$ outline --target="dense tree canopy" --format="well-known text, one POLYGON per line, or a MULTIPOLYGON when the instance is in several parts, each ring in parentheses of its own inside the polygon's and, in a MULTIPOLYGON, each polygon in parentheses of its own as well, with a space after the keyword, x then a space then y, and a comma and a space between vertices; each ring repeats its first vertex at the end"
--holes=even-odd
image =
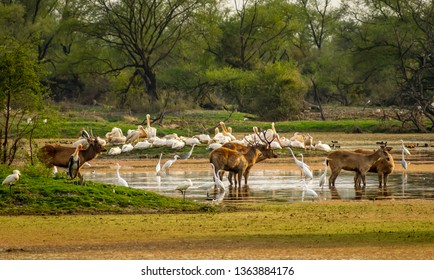
MULTIPOLYGON (((100 0, 31 0, 1 1, 0 31, 2 52, 14 49, 9 42, 15 41, 32 49, 39 72, 47 74, 49 80, 38 79, 51 89, 51 95, 56 101, 65 100, 90 104, 104 104, 132 110, 159 113, 196 106, 208 108, 231 108, 255 114, 265 120, 283 120, 296 118, 306 104, 319 109, 324 120, 323 104, 354 105, 371 105, 396 108, 395 114, 391 116, 409 124, 419 131, 432 130, 434 123, 434 62, 434 3, 428 0, 342 0, 339 5, 330 0, 100 0)), ((1 80, 2 97, 6 94, 6 80, 1 80)))

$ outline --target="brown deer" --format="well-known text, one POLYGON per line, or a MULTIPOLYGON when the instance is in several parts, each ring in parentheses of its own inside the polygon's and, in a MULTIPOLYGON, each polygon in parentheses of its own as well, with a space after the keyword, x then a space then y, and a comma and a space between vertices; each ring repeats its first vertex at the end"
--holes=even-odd
POLYGON ((336 179, 342 169, 349 171, 355 171, 359 177, 363 182, 363 186, 366 187, 366 174, 371 167, 378 159, 382 158, 387 160, 390 156, 385 146, 382 146, 374 152, 369 154, 363 154, 350 151, 345 151, 341 150, 332 152, 328 155, 327 159, 327 163, 330 167, 332 173, 329 179, 329 188, 334 188, 336 179))
MULTIPOLYGON (((259 136, 259 139, 263 142, 262 144, 250 142, 248 146, 232 142, 224 144, 221 148, 214 150, 210 155, 210 162, 214 164, 217 170, 223 170, 230 171, 229 178, 230 183, 232 186, 232 178, 234 174, 239 176, 235 176, 235 185, 237 185, 237 180, 240 187, 243 174, 244 175, 245 181, 245 185, 247 185, 250 170, 255 163, 262 161, 268 158, 276 158, 277 155, 270 145, 274 138, 268 141, 265 136, 265 132, 263 131, 261 136, 256 128, 254 128, 255 133, 259 136)), ((219 177, 223 178, 223 172, 221 172, 219 177)))
MULTIPOLYGON (((48 144, 41 148, 38 154, 38 158, 49 168, 55 166, 59 167, 68 168, 69 159, 76 149, 75 147, 69 147, 63 146, 56 144, 54 145, 48 144)), ((93 137, 91 138, 87 138, 89 145, 87 149, 79 151, 79 169, 84 163, 93 159, 97 157, 101 152, 105 152, 107 150, 105 148, 98 139, 98 137, 93 137)), ((80 180, 80 184, 83 184, 83 177, 79 170, 77 176, 78 176, 80 180)))
MULTIPOLYGON (((250 170, 256 163, 260 162, 269 158, 274 158, 278 157, 274 150, 269 147, 266 147, 268 146, 263 144, 259 144, 254 146, 256 149, 260 150, 261 154, 254 160, 253 159, 249 160, 248 158, 248 166, 243 174, 245 179, 245 184, 247 184, 248 179, 250 171, 250 170)), ((249 150, 250 146, 246 146, 242 144, 231 142, 227 143, 226 143, 221 147, 223 147, 234 150, 242 154, 246 154, 249 150)), ((233 172, 229 172, 228 178, 231 185, 232 185, 232 177, 234 176, 233 172)), ((222 175, 224 174, 222 171, 222 175)))
MULTIPOLYGON (((389 153, 388 160, 381 158, 380 158, 376 161, 374 163, 367 172, 377 173, 378 174, 379 184, 379 188, 385 187, 386 189, 387 185, 388 177, 393 171, 395 166, 394 161, 394 160, 391 154, 389 153)), ((360 149, 358 149, 354 152, 366 154, 370 154, 373 152, 372 151, 360 149)), ((355 181, 360 183, 360 179, 356 174, 355 181)), ((389 152, 392 150, 392 147, 386 147, 387 152, 389 152)))

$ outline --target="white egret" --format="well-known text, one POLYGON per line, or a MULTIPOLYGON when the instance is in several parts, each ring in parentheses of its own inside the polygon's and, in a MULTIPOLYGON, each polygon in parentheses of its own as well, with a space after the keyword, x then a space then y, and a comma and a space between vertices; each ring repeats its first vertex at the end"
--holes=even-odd
POLYGON ((10 189, 10 195, 12 195, 11 189, 12 185, 14 185, 19 179, 21 174, 19 170, 13 170, 13 173, 7 176, 2 183, 2 185, 9 185, 10 189))
POLYGON ((187 189, 191 187, 192 187, 193 183, 192 183, 191 179, 188 179, 187 182, 185 182, 177 187, 176 190, 180 191, 183 195, 183 199, 185 200, 185 194, 187 189))
POLYGON ((158 176, 160 175, 161 167, 161 163, 162 153, 160 153, 159 161, 158 162, 156 166, 156 175, 158 176))
POLYGON ((410 155, 411 155, 410 151, 405 147, 404 142, 403 140, 400 140, 402 145, 402 149, 405 154, 410 155))
POLYGON ((319 185, 322 189, 325 184, 326 186, 327 180, 327 159, 325 159, 323 165, 324 163, 325 168, 324 171, 320 177, 319 181, 319 185))
POLYGON ((123 186, 128 187, 128 185, 127 181, 123 179, 120 175, 120 172, 119 171, 121 167, 118 162, 117 164, 116 162, 116 166, 117 170, 116 171, 117 175, 117 179, 115 183, 118 186, 123 186))
POLYGON ((405 171, 407 169, 408 165, 407 161, 406 163, 404 152, 405 154, 404 148, 402 151, 402 155, 401 164, 405 171))
POLYGON ((179 155, 175 155, 173 160, 169 160, 165 162, 161 169, 162 170, 166 170, 166 174, 170 173, 169 172, 170 167, 174 164, 179 157, 179 155))
POLYGON ((297 166, 300 166, 298 167, 303 168, 304 164, 304 163, 297 159, 294 154, 291 148, 289 146, 288 148, 290 151, 297 166))
POLYGON ((303 181, 303 185, 302 189, 303 187, 302 196, 302 201, 304 201, 304 197, 307 196, 313 197, 312 198, 312 200, 316 199, 314 198, 319 196, 318 195, 313 189, 308 188, 308 187, 304 179, 301 181, 303 181))
POLYGON ((302 169, 305 176, 311 179, 313 179, 313 175, 308 165, 304 163, 304 159, 303 154, 300 153, 299 155, 301 156, 302 162, 301 160, 302 164, 302 169))
POLYGON ((210 163, 213 169, 213 174, 215 185, 218 188, 223 190, 227 190, 226 189, 223 182, 220 178, 219 174, 220 170, 216 171, 216 168, 213 163, 210 163))

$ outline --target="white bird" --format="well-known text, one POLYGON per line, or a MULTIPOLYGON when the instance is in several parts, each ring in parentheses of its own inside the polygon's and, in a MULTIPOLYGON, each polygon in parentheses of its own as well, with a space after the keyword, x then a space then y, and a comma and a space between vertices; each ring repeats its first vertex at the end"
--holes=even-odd
POLYGON ((404 142, 403 140, 400 140, 402 144, 402 149, 405 154, 410 155, 411 155, 410 151, 405 147, 404 142))
POLYGON ((14 185, 19 179, 21 174, 19 170, 13 170, 13 173, 7 176, 2 183, 2 185, 9 185, 10 189, 10 195, 12 195, 11 189, 12 185, 14 185))
POLYGON ((181 159, 189 159, 191 156, 194 148, 196 144, 193 144, 191 148, 188 152, 185 153, 180 156, 181 159))
POLYGON ((122 152, 121 148, 117 147, 114 147, 110 149, 108 153, 108 155, 118 155, 122 153, 122 152))
POLYGON ((305 175, 307 177, 311 179, 313 179, 313 175, 308 165, 304 163, 304 159, 303 154, 300 153, 299 155, 301 156, 302 160, 302 164, 303 164, 302 168, 305 175))
POLYGON ((53 166, 52 176, 55 177, 57 176, 58 170, 56 166, 53 166))
POLYGON ((327 152, 331 151, 331 147, 327 144, 323 143, 320 141, 318 141, 318 142, 314 147, 315 150, 322 150, 327 152))
POLYGON ((128 143, 129 144, 124 144, 122 147, 121 151, 124 152, 129 152, 133 150, 134 148, 132 144, 128 143))
POLYGON ((407 169, 408 165, 407 161, 406 163, 404 152, 405 154, 404 148, 402 151, 402 155, 401 164, 405 171, 407 169))
POLYGON ((128 187, 128 185, 127 181, 123 179, 120 175, 120 172, 119 171, 121 167, 118 162, 117 164, 116 162, 116 165, 117 181, 114 183, 118 186, 123 186, 128 187))
POLYGON ((162 170, 166 170, 166 174, 170 173, 169 172, 170 167, 174 164, 179 157, 179 155, 175 155, 173 160, 169 160, 165 162, 161 169, 162 170))
POLYGON ((161 152, 160 155, 159 160, 156 166, 156 173, 158 177, 160 175, 161 167, 161 159, 163 154, 161 152))
POLYGON ((325 168, 324 171, 320 177, 319 181, 319 185, 322 189, 323 187, 327 182, 327 159, 324 160, 324 164, 325 168))
POLYGON ((302 201, 304 201, 305 194, 306 195, 312 197, 312 200, 316 199, 314 198, 319 196, 318 195, 313 189, 308 188, 308 187, 304 179, 301 181, 303 181, 303 185, 302 189, 303 187, 302 196, 302 201))
POLYGON ((215 186, 219 189, 226 190, 226 189, 223 182, 220 178, 219 174, 220 170, 217 171, 216 168, 213 163, 210 163, 213 169, 213 176, 215 184, 215 186))
MULTIPOLYGON (((303 169, 303 168, 305 164, 301 161, 296 158, 291 148, 289 146, 288 148, 290 151, 296 164, 299 168, 303 169)), ((308 166, 307 166, 308 168, 310 167, 308 166)))
POLYGON ((134 149, 147 149, 152 147, 154 145, 147 140, 144 141, 140 142, 138 142, 134 145, 134 149))
POLYGON ((177 187, 176 190, 180 191, 183 195, 183 199, 185 200, 185 194, 187 189, 191 187, 192 187, 193 183, 192 183, 191 179, 186 180, 189 182, 185 182, 177 187))
POLYGON ((222 145, 221 143, 211 143, 211 145, 210 143, 206 149, 209 150, 214 150, 219 148, 223 146, 222 145))
POLYGON ((157 129, 153 127, 151 127, 150 120, 150 116, 148 113, 146 116, 147 122, 147 126, 145 130, 147 134, 147 137, 150 138, 155 138, 157 135, 157 129))
POLYGON ((174 141, 171 146, 172 149, 178 149, 178 150, 183 148, 186 145, 184 141, 178 140, 174 140, 174 141))

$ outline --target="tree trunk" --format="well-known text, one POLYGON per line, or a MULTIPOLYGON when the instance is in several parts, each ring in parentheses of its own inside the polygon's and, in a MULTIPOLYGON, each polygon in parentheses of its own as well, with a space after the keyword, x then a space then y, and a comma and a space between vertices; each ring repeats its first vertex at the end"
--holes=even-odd
POLYGON ((320 111, 321 118, 324 122, 326 120, 324 114, 320 98, 320 94, 318 88, 314 79, 312 77, 311 79, 313 86, 314 93, 314 97, 318 105, 318 107, 320 111))
POLYGON ((8 137, 9 137, 8 133, 9 129, 10 111, 11 95, 10 91, 8 91, 7 96, 6 113, 5 130, 4 134, 3 151, 3 155, 2 162, 4 165, 7 161, 7 153, 8 137))

